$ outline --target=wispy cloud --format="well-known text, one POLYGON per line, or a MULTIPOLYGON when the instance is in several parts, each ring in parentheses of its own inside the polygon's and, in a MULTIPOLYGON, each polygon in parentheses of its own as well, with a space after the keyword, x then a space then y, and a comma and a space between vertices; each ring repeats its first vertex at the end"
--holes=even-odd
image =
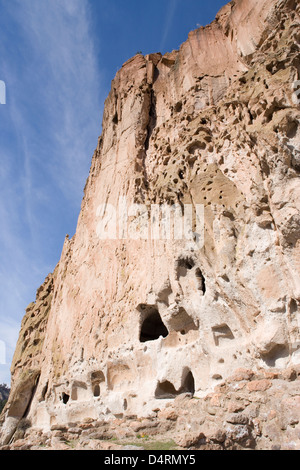
MULTIPOLYGON (((13 345, 17 337, 20 322, 27 304, 34 299, 36 289, 55 264, 53 246, 57 244, 58 227, 61 227, 61 238, 67 231, 63 221, 65 213, 72 214, 68 219, 76 222, 85 181, 88 174, 92 153, 96 146, 101 124, 101 80, 90 30, 91 19, 88 0, 13 0, 9 2, 0 0, 1 13, 0 26, 4 39, 0 48, 0 61, 1 79, 5 79, 7 90, 7 104, 0 109, 0 260, 0 339, 8 344, 8 362, 12 359, 13 345)), ((0 367, 0 383, 4 374, 6 379, 9 370, 0 367)))
POLYGON ((169 0, 167 11, 167 14, 164 29, 163 34, 160 45, 160 51, 163 53, 165 48, 166 44, 174 19, 174 18, 178 4, 178 0, 169 0))
MULTIPOLYGON (((89 13, 87 1, 83 0, 48 0, 41 2, 29 0, 17 1, 18 6, 16 18, 23 32, 32 54, 31 65, 31 72, 27 77, 27 89, 31 90, 33 101, 40 105, 40 119, 46 119, 47 129, 45 144, 51 143, 52 147, 51 152, 52 156, 47 163, 47 169, 59 184, 67 196, 79 190, 82 179, 82 169, 85 174, 92 156, 87 154, 87 146, 92 149, 96 145, 97 131, 100 127, 99 91, 100 79, 96 63, 94 48, 89 31, 89 13), (99 119, 95 120, 95 108, 98 103, 99 119)), ((41 148, 41 156, 45 153, 41 148)))

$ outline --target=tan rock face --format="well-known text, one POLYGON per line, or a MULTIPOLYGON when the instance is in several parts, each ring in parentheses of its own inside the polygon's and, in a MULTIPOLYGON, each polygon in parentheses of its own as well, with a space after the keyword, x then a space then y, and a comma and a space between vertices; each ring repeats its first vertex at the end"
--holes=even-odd
MULTIPOLYGON (((39 429, 89 418, 135 415, 146 418, 182 392, 204 396, 237 369, 284 369, 299 362, 300 234, 299 195, 300 109, 294 99, 292 85, 299 77, 299 5, 293 0, 277 1, 238 0, 225 6, 211 25, 192 32, 179 50, 168 54, 137 55, 125 63, 114 79, 104 110, 103 131, 94 154, 76 231, 71 241, 67 238, 57 268, 38 292, 36 303, 27 308, 12 366, 12 393, 3 417, 2 439, 7 444, 18 420, 27 415, 39 429), (191 210, 193 236, 175 236, 175 229, 168 235, 168 213, 175 224, 171 209, 185 215, 191 210), (199 208, 200 222, 194 217, 199 208)), ((269 389, 266 379, 248 388, 248 393, 269 389)))

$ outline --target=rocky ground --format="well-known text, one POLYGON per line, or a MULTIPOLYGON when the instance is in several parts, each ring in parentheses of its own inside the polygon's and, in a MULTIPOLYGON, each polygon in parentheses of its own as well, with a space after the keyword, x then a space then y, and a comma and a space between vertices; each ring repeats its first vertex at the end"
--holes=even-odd
POLYGON ((240 368, 228 379, 217 386, 213 392, 202 398, 188 394, 183 394, 170 401, 164 409, 154 409, 151 415, 143 418, 135 416, 125 416, 109 420, 101 419, 97 420, 86 418, 83 422, 52 426, 50 431, 44 432, 39 429, 30 427, 30 422, 25 419, 21 421, 10 445, 2 446, 0 450, 174 450, 227 450, 300 450, 300 366, 282 371, 276 370, 271 371, 262 370, 258 372, 240 368))

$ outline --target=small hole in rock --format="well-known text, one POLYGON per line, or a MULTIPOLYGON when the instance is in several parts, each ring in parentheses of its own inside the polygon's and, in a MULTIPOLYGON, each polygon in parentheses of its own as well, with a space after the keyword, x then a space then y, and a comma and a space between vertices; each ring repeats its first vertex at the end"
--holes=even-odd
POLYGON ((63 403, 66 404, 68 403, 70 396, 68 394, 64 393, 63 392, 62 399, 63 403))

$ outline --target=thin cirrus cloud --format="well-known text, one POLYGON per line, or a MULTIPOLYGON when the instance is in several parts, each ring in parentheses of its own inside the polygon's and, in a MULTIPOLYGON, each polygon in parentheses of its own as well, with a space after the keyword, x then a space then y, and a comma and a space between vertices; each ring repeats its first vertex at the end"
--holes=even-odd
POLYGON ((6 105, 1 107, 0 114, 0 228, 0 341, 6 342, 7 364, 0 367, 0 383, 10 381, 9 367, 25 308, 35 298, 35 290, 54 267, 53 260, 59 258, 58 239, 63 239, 67 225, 74 231, 80 207, 85 180, 88 175, 92 154, 101 130, 101 79, 92 37, 90 33, 91 20, 88 0, 46 0, 40 1, 24 0, 0 1, 1 12, 0 27, 6 40, 0 46, 0 70, 7 89, 6 105))
POLYGON ((164 51, 165 49, 166 43, 171 30, 174 19, 178 5, 178 0, 169 0, 167 10, 165 25, 163 29, 164 32, 161 40, 160 47, 160 51, 164 51))
MULTIPOLYGON (((75 190, 80 190, 81 196, 82 168, 86 171, 90 162, 91 155, 87 154, 87 142, 91 145, 91 140, 96 147, 96 134, 100 119, 100 112, 95 120, 95 103, 100 103, 99 94, 99 86, 100 78, 96 63, 94 48, 89 33, 88 3, 84 0, 76 0, 72 2, 55 0, 39 2, 33 2, 29 0, 22 0, 20 4, 27 18, 24 30, 33 55, 32 71, 33 83, 38 81, 40 106, 42 112, 46 117, 47 128, 45 146, 51 141, 51 150, 52 156, 46 169, 53 175, 67 196, 75 190)), ((21 10, 19 20, 21 26, 24 18, 21 10)))

